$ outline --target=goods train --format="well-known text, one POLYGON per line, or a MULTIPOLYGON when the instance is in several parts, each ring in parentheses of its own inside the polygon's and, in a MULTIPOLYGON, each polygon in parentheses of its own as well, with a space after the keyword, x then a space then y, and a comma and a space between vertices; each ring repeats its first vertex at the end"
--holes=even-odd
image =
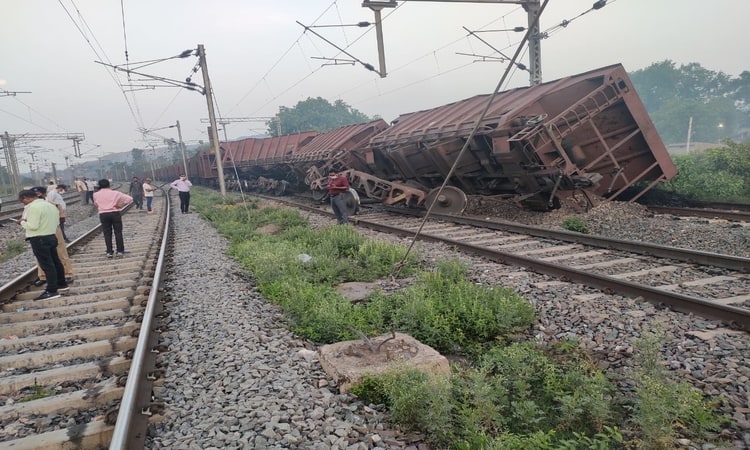
MULTIPOLYGON (((467 195, 499 196, 534 209, 551 209, 559 207, 561 199, 579 192, 588 197, 616 199, 628 188, 631 202, 659 183, 671 179, 677 170, 623 67, 618 64, 530 87, 509 90, 496 94, 483 118, 478 122, 491 96, 480 95, 427 110, 403 114, 389 124, 382 120, 346 126, 324 133, 306 132, 276 137, 252 138, 220 143, 228 188, 264 191, 276 194, 310 192, 318 201, 326 197, 326 174, 329 168, 344 172, 359 196, 389 204, 420 208, 430 207, 443 213, 461 213, 467 204, 467 195), (445 188, 439 189, 449 175, 445 188)), ((189 178, 201 185, 217 185, 216 155, 210 151, 198 154, 188 161, 189 178)), ((156 177, 163 180, 177 178, 182 164, 158 169, 156 177)))

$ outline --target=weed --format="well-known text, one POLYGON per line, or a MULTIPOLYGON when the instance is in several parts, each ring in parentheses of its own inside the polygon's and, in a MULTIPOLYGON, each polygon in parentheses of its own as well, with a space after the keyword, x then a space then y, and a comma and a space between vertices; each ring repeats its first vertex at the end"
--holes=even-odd
POLYGON ((581 217, 575 216, 569 216, 564 219, 561 224, 562 227, 567 230, 581 233, 586 234, 589 232, 588 228, 585 222, 581 217))
POLYGON ((703 398, 701 392, 686 383, 671 380, 662 360, 660 350, 663 344, 664 336, 657 333, 647 333, 635 344, 639 351, 636 356, 639 363, 639 369, 635 370, 633 376, 636 385, 633 412, 631 420, 639 436, 638 443, 639 448, 654 450, 673 448, 673 442, 678 434, 695 439, 705 439, 707 432, 718 429, 723 419, 715 413, 715 405, 703 398))
POLYGON ((6 243, 6 247, 4 252, 0 256, 0 263, 6 262, 16 256, 25 252, 27 249, 27 247, 22 240, 11 240, 6 243))
POLYGON ((49 390, 45 387, 40 385, 35 385, 31 387, 32 392, 27 395, 20 400, 20 402, 26 402, 48 397, 54 394, 54 392, 49 390))

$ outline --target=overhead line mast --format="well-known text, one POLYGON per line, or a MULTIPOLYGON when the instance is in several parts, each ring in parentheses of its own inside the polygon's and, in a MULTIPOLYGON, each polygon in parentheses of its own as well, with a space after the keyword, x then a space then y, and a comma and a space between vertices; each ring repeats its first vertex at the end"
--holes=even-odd
POLYGON ((64 140, 69 139, 73 141, 74 153, 77 158, 81 156, 79 145, 81 141, 85 139, 84 133, 35 133, 16 134, 12 135, 6 132, 0 137, 4 151, 5 158, 7 163, 10 177, 10 182, 16 192, 21 191, 21 184, 20 173, 15 148, 15 142, 46 140, 64 140))
MULTIPOLYGON (((419 1, 424 1, 454 3, 506 4, 517 4, 522 6, 527 13, 529 31, 530 29, 528 42, 529 50, 529 67, 530 85, 536 85, 542 82, 540 31, 539 26, 539 21, 535 19, 539 13, 540 7, 540 0, 407 0, 412 2, 419 1)), ((397 0, 380 1, 374 0, 364 0, 361 6, 370 8, 374 11, 379 60, 379 74, 381 78, 385 78, 387 74, 385 60, 385 56, 381 14, 381 10, 385 8, 393 8, 397 7, 397 0)))

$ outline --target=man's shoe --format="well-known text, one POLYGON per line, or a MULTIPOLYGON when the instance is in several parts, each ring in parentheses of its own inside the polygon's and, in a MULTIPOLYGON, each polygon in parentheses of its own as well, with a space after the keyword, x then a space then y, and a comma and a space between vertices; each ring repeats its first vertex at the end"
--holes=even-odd
POLYGON ((58 292, 62 293, 64 292, 68 292, 70 288, 68 285, 63 285, 65 286, 58 286, 58 292))
POLYGON ((36 287, 42 286, 46 284, 46 280, 45 280, 38 279, 33 282, 34 286, 38 286, 36 287))
POLYGON ((33 299, 36 300, 45 300, 50 299, 59 298, 61 295, 57 292, 52 293, 45 290, 38 296, 33 299))
POLYGON ((66 277, 65 280, 66 284, 68 284, 68 285, 73 283, 74 282, 74 278, 70 277, 66 277))
POLYGON ((113 257, 113 253, 107 252, 106 255, 107 258, 111 258, 113 257))
POLYGON ((130 253, 129 251, 125 251, 125 250, 121 252, 120 251, 116 252, 116 256, 123 256, 130 253))

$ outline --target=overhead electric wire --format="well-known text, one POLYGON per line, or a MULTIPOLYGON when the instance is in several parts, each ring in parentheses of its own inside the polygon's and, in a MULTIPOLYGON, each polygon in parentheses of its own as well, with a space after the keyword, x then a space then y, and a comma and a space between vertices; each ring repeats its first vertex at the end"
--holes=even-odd
MULTIPOLYGON (((122 27, 123 31, 124 51, 125 56, 126 66, 129 70, 129 57, 127 41, 127 37, 125 19, 124 4, 124 0, 121 0, 121 5, 122 27)), ((130 82, 130 75, 128 72, 128 79, 130 82)))
MULTIPOLYGON (((297 38, 277 60, 273 64, 257 82, 251 87, 249 91, 242 95, 239 101, 233 106, 232 106, 228 112, 230 113, 242 103, 260 84, 288 54, 305 34, 303 30, 297 38)), ((332 6, 336 4, 336 0, 334 0, 313 22, 314 25, 329 10, 332 6)))
MULTIPOLYGON (((21 100, 16 96, 13 98, 19 103, 26 107, 30 111, 31 111, 45 119, 61 130, 63 130, 66 132, 70 132, 66 128, 62 126, 50 118, 46 116, 37 110, 33 108, 21 100)), ((21 118, 24 121, 48 131, 52 132, 53 131, 39 124, 32 121, 21 118)))
MULTIPOLYGON (((469 35, 464 35, 435 49, 416 58, 414 58, 410 61, 395 68, 390 70, 390 74, 395 73, 412 65, 423 59, 434 55, 434 54, 451 46, 464 39, 468 39, 469 35)), ((518 7, 511 11, 495 19, 480 27, 479 29, 484 29, 507 16, 522 8, 518 7)), ((338 94, 339 99, 345 94, 352 91, 358 90, 363 86, 372 82, 372 80, 368 80, 360 84, 338 94)), ((467 64, 460 67, 466 67, 472 64, 467 64)), ((412 82, 408 84, 410 86, 415 83, 412 82)), ((388 17, 387 15, 383 20, 388 17)))
POLYGON ((396 264, 393 276, 397 277, 400 273, 412 249, 420 235, 441 193, 447 185, 450 179, 477 132, 493 103, 502 86, 506 81, 517 60, 530 36, 531 30, 538 24, 540 17, 550 0, 544 0, 530 26, 517 48, 507 67, 492 93, 487 100, 481 113, 477 119, 469 135, 466 137, 463 145, 446 175, 442 184, 433 198, 411 242, 403 256, 400 262, 396 264))
MULTIPOLYGON (((122 84, 114 72, 107 70, 107 72, 120 89, 120 90, 124 97, 130 111, 132 117, 137 125, 142 125, 142 120, 139 122, 140 110, 137 116, 124 89, 122 84)), ((98 59, 109 60, 106 56, 102 58, 99 54, 96 49, 68 10, 63 3, 62 0, 57 0, 73 23, 76 28, 87 43, 98 59)))

